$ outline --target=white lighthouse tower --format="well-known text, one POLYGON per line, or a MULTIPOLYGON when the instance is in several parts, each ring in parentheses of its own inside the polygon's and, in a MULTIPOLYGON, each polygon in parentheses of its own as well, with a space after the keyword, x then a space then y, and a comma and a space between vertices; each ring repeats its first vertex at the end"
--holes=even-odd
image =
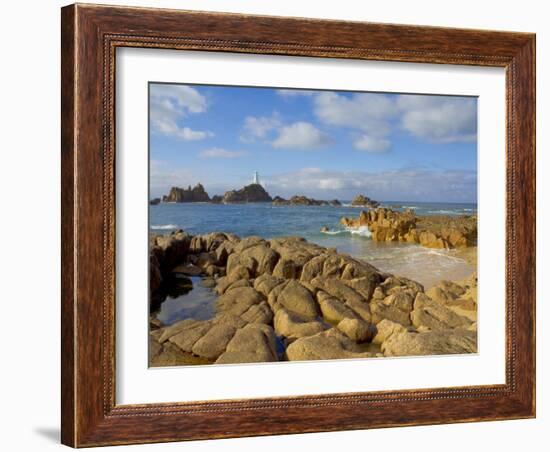
POLYGON ((253 184, 257 184, 260 185, 260 183, 258 171, 255 171, 254 173, 253 180, 253 184))

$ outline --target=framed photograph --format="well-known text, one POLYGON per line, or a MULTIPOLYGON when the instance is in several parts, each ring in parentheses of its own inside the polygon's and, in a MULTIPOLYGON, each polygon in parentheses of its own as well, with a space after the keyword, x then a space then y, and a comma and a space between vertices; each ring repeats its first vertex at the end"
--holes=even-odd
POLYGON ((525 418, 535 417, 535 38, 534 34, 75 4, 62 9, 62 443, 77 447, 525 418))

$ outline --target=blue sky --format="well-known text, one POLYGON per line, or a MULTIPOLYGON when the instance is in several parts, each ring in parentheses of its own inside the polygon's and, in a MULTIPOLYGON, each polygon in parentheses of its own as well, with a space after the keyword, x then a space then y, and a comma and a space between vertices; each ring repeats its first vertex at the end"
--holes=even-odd
POLYGON ((294 90, 268 88, 234 87, 150 83, 150 180, 151 196, 156 197, 166 193, 171 186, 188 186, 201 182, 211 196, 251 183, 254 170, 258 171, 262 182, 270 194, 288 197, 297 194, 319 198, 348 200, 361 193, 379 200, 460 202, 475 202, 477 186, 477 99, 466 97, 294 90))

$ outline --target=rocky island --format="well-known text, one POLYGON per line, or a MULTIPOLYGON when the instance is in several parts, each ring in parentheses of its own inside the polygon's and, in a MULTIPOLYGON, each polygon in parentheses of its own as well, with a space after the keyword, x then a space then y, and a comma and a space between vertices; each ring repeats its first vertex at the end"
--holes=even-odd
POLYGON ((288 205, 311 206, 341 206, 341 203, 336 199, 330 201, 322 200, 318 200, 301 195, 296 195, 287 200, 281 197, 277 196, 273 199, 273 205, 288 205))
POLYGON ((371 238, 376 241, 394 241, 416 243, 426 247, 444 249, 469 247, 477 245, 477 217, 473 215, 449 216, 417 216, 410 210, 400 212, 384 208, 379 208, 374 210, 362 211, 358 218, 341 217, 341 224, 349 228, 367 227, 372 234, 371 238))
POLYGON ((178 187, 171 187, 169 194, 162 197, 162 202, 173 203, 198 202, 209 202, 210 198, 208 194, 205 190, 202 184, 199 183, 194 187, 192 189, 190 185, 187 189, 183 189, 178 187))
POLYGON ((263 186, 258 183, 254 183, 246 186, 239 190, 232 190, 225 192, 225 193, 222 199, 222 203, 238 203, 261 202, 271 202, 272 200, 271 196, 266 191, 263 186))
POLYGON ((149 355, 151 366, 192 364, 265 362, 286 360, 293 361, 320 359, 367 358, 391 356, 472 353, 477 351, 477 280, 475 275, 463 281, 445 281, 426 291, 422 285, 412 280, 383 272, 368 263, 309 242, 299 237, 291 237, 266 240, 256 236, 241 238, 235 235, 221 232, 192 236, 181 230, 165 235, 151 236, 150 257, 150 286, 152 294, 149 355), (154 315, 166 292, 179 285, 188 290, 193 284, 189 276, 200 277, 215 289, 215 315, 205 321, 189 318, 164 326, 154 315))
POLYGON ((359 194, 361 195, 358 195, 352 200, 351 205, 355 207, 366 207, 370 209, 374 209, 380 206, 380 203, 366 196, 359 194))

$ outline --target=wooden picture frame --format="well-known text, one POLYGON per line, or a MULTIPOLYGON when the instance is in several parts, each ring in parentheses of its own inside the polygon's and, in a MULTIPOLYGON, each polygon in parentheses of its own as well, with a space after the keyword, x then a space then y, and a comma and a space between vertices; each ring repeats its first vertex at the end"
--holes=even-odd
POLYGON ((85 5, 76 4, 62 8, 62 381, 62 443, 76 447, 358 429, 396 426, 527 418, 535 417, 535 38, 534 34, 229 14, 85 5), (119 47, 135 47, 375 60, 502 67, 506 69, 506 208, 506 383, 501 385, 318 395, 310 396, 120 406, 115 404, 115 110, 115 50, 119 47))

